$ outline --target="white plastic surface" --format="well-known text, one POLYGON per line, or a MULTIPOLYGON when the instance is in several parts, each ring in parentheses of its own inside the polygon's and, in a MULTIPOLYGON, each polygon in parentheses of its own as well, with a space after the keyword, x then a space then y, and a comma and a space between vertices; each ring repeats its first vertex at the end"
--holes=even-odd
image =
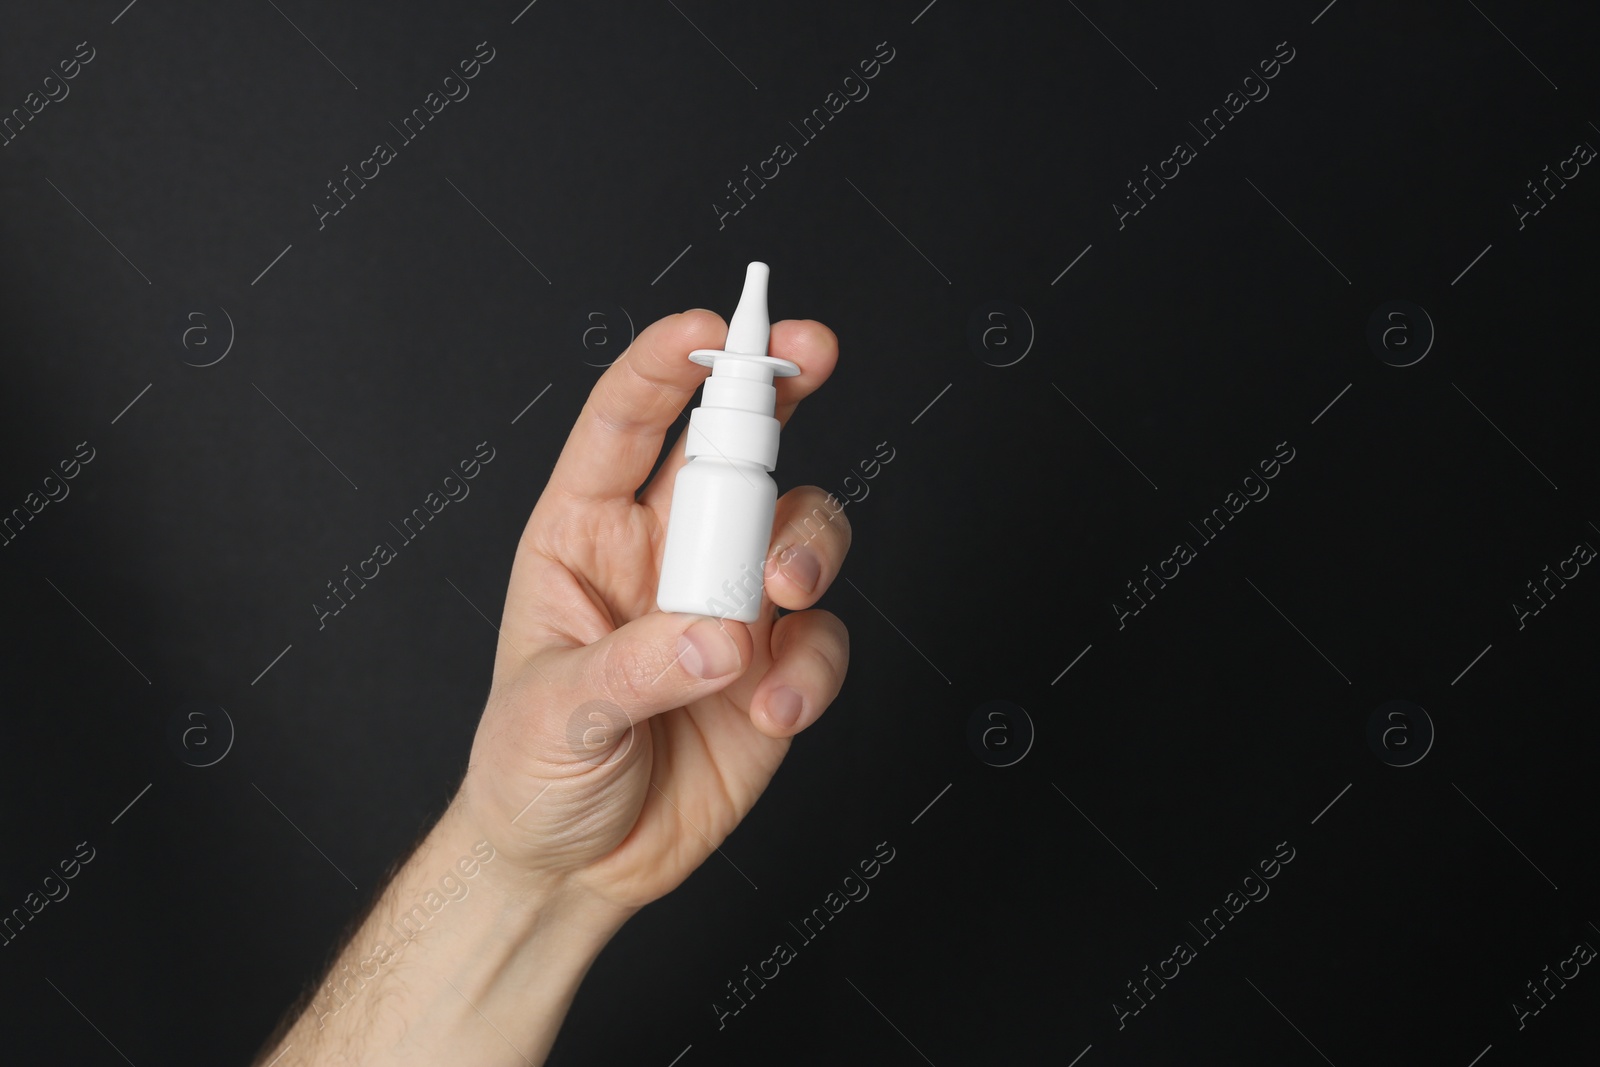
POLYGON ((771 536, 777 488, 768 472, 776 466, 778 433, 772 377, 800 374, 796 364, 766 355, 770 334, 766 292, 769 270, 765 263, 749 263, 745 283, 723 350, 696 349, 689 359, 712 368, 699 405, 691 414, 685 453, 691 458, 676 474, 657 598, 659 609, 753 622, 759 614, 765 558, 771 536))
POLYGON ((777 489, 772 477, 755 465, 727 463, 710 456, 689 461, 678 473, 674 488, 657 602, 662 611, 686 612, 747 622, 757 621, 764 580, 763 568, 771 534, 777 489))

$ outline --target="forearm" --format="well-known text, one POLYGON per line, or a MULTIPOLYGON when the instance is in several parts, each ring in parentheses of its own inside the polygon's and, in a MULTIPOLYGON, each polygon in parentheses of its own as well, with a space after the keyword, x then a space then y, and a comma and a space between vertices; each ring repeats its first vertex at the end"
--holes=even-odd
POLYGON ((495 835, 476 824, 458 798, 395 876, 287 1033, 260 1056, 258 1064, 315 1064, 461 1063, 477 1065, 542 1064, 584 973, 628 915, 558 881, 538 879, 514 868, 494 847, 495 835))

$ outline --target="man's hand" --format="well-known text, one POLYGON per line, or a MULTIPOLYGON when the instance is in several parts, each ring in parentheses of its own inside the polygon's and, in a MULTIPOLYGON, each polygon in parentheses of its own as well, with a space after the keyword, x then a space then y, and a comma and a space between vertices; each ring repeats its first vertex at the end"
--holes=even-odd
MULTIPOLYGON (((462 786, 436 825, 392 878, 323 979, 285 1019, 256 1061, 258 1065, 427 1063, 530 1064, 543 1062, 582 978, 607 941, 638 908, 677 887, 735 827, 766 786, 796 733, 813 723, 840 690, 848 656, 847 634, 836 616, 810 608, 837 574, 851 538, 840 504, 813 486, 794 490, 778 499, 759 622, 751 625, 653 609, 673 478, 685 461, 682 437, 643 492, 668 430, 707 373, 686 358, 692 349, 722 347, 727 325, 713 312, 693 309, 648 326, 597 382, 520 540, 505 604, 491 689, 462 786), (794 612, 776 620, 773 604, 794 612)), ((821 323, 789 320, 771 325, 770 354, 797 362, 803 374, 777 383, 780 422, 829 376, 837 359, 837 338, 821 323)))
MULTIPOLYGON (((728 328, 715 312, 694 310, 661 319, 644 330, 596 383, 519 542, 504 608, 492 686, 458 801, 484 836, 536 884, 560 884, 628 913, 674 889, 719 845, 751 808, 780 764, 794 734, 814 723, 840 690, 848 659, 848 634, 836 615, 811 607, 837 576, 851 538, 841 505, 817 487, 796 488, 778 498, 759 620, 751 624, 655 610, 655 597, 675 474, 686 461, 682 433, 656 476, 645 485, 667 433, 708 373, 686 357, 694 348, 721 348, 728 328), (774 604, 792 612, 777 619, 774 604)), ((771 326, 770 353, 801 366, 800 376, 778 379, 776 417, 782 422, 831 374, 839 353, 834 332, 814 320, 785 320, 771 326)))

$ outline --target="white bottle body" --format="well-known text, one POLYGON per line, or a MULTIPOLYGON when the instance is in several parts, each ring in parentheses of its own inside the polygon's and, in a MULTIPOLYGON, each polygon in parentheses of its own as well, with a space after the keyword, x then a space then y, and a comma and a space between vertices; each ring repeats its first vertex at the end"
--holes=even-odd
POLYGON ((673 491, 656 605, 663 611, 701 614, 751 623, 757 621, 764 582, 764 565, 771 538, 777 492, 776 483, 760 465, 703 454, 688 461, 677 473, 673 491))

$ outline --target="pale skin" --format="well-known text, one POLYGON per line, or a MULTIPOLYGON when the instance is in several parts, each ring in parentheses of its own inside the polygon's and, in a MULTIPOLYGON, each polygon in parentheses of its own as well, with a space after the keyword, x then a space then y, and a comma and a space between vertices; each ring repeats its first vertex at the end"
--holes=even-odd
MULTIPOLYGON (((792 737, 815 722, 840 691, 848 661, 847 629, 835 615, 812 607, 838 574, 852 536, 840 504, 816 486, 793 489, 778 499, 759 620, 751 624, 655 610, 654 600, 675 473, 685 462, 682 433, 656 477, 645 483, 672 426, 709 372, 686 358, 692 348, 721 348, 728 326, 716 313, 696 308, 651 324, 596 382, 517 545, 501 621, 490 692, 461 785, 442 816, 397 872, 316 990, 256 1059, 255 1064, 542 1064, 589 965, 630 916, 684 882, 749 812, 782 762, 792 737)), ((796 362, 803 373, 776 381, 780 422, 829 377, 839 355, 836 335, 814 319, 774 322, 769 354, 796 362)))

